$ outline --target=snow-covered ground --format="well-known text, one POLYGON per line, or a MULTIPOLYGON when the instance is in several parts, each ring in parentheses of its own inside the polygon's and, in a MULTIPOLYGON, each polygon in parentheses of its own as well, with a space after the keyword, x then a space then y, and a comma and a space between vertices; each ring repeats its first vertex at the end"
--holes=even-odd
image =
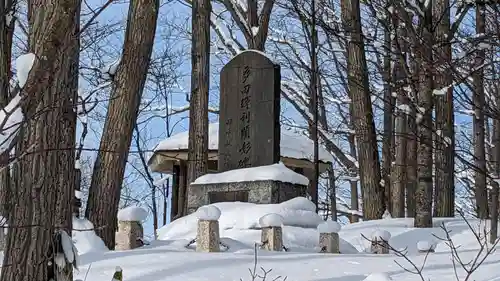
MULTIPOLYGON (((413 274, 402 268, 398 264, 414 271, 410 264, 403 258, 392 253, 387 255, 374 255, 363 252, 370 246, 363 236, 370 237, 376 231, 383 230, 391 233, 390 245, 395 249, 408 248, 408 257, 420 268, 425 261, 423 273, 425 280, 456 280, 449 247, 442 241, 433 236, 444 237, 444 232, 438 227, 430 229, 414 229, 412 219, 388 219, 345 225, 340 232, 342 254, 319 254, 317 246, 319 234, 316 227, 321 221, 313 212, 313 205, 308 203, 305 198, 296 198, 290 201, 275 205, 258 205, 247 203, 221 203, 213 204, 221 210, 220 226, 222 242, 230 247, 226 252, 216 253, 197 253, 191 248, 185 247, 196 234, 196 214, 189 215, 162 228, 159 232, 159 241, 154 241, 149 245, 139 249, 124 251, 106 251, 101 241, 90 231, 75 233, 74 240, 80 252, 80 270, 75 275, 75 279, 85 279, 91 281, 109 281, 117 266, 123 268, 124 281, 171 281, 220 280, 252 280, 248 270, 254 266, 254 243, 260 240, 259 218, 268 213, 275 213, 283 217, 284 245, 291 250, 287 252, 269 252, 258 249, 258 269, 262 267, 267 270, 272 269, 267 280, 273 280, 279 276, 287 276, 287 280, 314 281, 353 281, 364 280, 368 275, 373 274, 369 279, 379 281, 388 276, 394 280, 421 280, 420 276, 413 274), (437 243, 435 251, 427 256, 417 251, 417 242, 437 243)), ((476 256, 480 246, 464 221, 458 219, 435 219, 436 226, 444 222, 449 231, 463 261, 467 262, 476 256)), ((487 281, 500 280, 500 256, 493 252, 469 280, 487 281)), ((466 273, 458 266, 458 280, 464 280, 466 273)), ((88 223, 81 220, 76 222, 79 227, 89 227, 88 223)), ((479 228, 479 221, 469 221, 474 226, 479 228)))

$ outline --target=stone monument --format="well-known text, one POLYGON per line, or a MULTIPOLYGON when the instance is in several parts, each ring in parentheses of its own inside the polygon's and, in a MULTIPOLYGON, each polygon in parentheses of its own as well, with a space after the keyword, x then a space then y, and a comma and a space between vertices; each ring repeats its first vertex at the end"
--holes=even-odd
POLYGON ((219 172, 242 168, 262 166, 278 163, 280 159, 280 66, 269 59, 264 53, 252 49, 239 54, 222 68, 220 80, 220 104, 219 145, 218 152, 219 156, 218 167, 219 172))
POLYGON ((188 190, 188 213, 192 213, 198 208, 205 205, 220 202, 248 202, 260 204, 275 203, 280 203, 299 196, 306 196, 309 180, 305 177, 296 173, 280 163, 280 78, 280 66, 276 64, 263 53, 255 50, 248 50, 239 54, 222 68, 220 80, 220 98, 218 160, 218 169, 220 177, 213 174, 208 174, 201 177, 192 182, 188 190), (259 175, 286 175, 279 178, 264 178, 241 180, 237 170, 244 168, 253 169, 244 172, 248 174, 259 175), (276 173, 271 173, 269 169, 277 169, 276 173))

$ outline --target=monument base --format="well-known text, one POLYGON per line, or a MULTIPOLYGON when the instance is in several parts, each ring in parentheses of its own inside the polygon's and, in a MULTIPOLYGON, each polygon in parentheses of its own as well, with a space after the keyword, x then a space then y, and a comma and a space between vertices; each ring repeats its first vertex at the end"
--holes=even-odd
POLYGON ((202 184, 192 183, 190 186, 188 196, 188 214, 193 213, 200 207, 209 204, 221 202, 236 202, 236 201, 260 204, 273 204, 280 203, 298 197, 306 197, 307 189, 306 185, 284 182, 273 180, 263 180, 261 181, 235 182, 213 183, 202 184))

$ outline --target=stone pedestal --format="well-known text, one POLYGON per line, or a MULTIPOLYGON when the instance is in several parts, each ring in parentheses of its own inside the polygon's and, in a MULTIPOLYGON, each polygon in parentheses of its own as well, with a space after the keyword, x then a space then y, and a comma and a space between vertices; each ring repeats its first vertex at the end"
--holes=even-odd
POLYGON ((143 235, 143 228, 141 223, 137 221, 118 221, 118 231, 115 235, 115 250, 128 250, 137 248, 143 246, 143 241, 142 243, 143 235))
POLYGON ((371 252, 374 254, 389 254, 389 246, 388 241, 385 241, 379 237, 377 238, 372 238, 371 247, 371 252))
POLYGON ((261 242, 262 244, 264 249, 270 251, 282 251, 283 249, 282 231, 282 227, 263 227, 261 231, 261 242))
POLYGON ((339 237, 338 233, 320 233, 319 243, 321 248, 321 252, 324 253, 340 253, 339 246, 339 237))
POLYGON ((266 180, 262 181, 237 182, 229 183, 222 183, 200 184, 192 183, 188 191, 188 214, 195 212, 199 207, 210 204, 220 202, 239 201, 260 204, 272 204, 281 203, 297 197, 306 197, 307 193, 307 186, 305 185, 295 184, 271 180, 266 180), (241 194, 242 199, 236 200, 214 200, 210 197, 216 197, 220 194, 226 192, 237 192, 241 194))
POLYGON ((197 234, 196 241, 196 252, 219 252, 220 250, 219 224, 217 220, 198 220, 197 234))

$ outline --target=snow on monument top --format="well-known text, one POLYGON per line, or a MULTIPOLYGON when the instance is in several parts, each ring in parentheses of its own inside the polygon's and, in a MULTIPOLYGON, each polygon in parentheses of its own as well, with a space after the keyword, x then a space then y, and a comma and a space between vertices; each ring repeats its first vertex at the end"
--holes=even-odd
POLYGON ((147 218, 148 214, 148 212, 143 208, 136 206, 131 206, 120 210, 118 213, 118 217, 117 215, 119 221, 143 221, 147 218))
POLYGON ((284 221, 284 219, 281 215, 273 213, 272 213, 262 216, 259 220, 259 225, 262 227, 281 227, 284 221))
POLYGON ((337 233, 341 230, 341 226, 338 222, 334 221, 326 221, 322 223, 317 227, 317 228, 320 233, 337 233))
POLYGON ((306 177, 295 172, 289 169, 282 163, 276 164, 249 168, 237 169, 221 173, 207 174, 195 180, 192 184, 213 184, 217 183, 240 182, 265 181, 270 180, 290 183, 295 184, 308 185, 309 181, 306 177))
POLYGON ((200 220, 215 221, 219 219, 221 215, 221 213, 220 209, 215 206, 211 205, 207 205, 201 207, 197 209, 196 214, 197 218, 200 220))

